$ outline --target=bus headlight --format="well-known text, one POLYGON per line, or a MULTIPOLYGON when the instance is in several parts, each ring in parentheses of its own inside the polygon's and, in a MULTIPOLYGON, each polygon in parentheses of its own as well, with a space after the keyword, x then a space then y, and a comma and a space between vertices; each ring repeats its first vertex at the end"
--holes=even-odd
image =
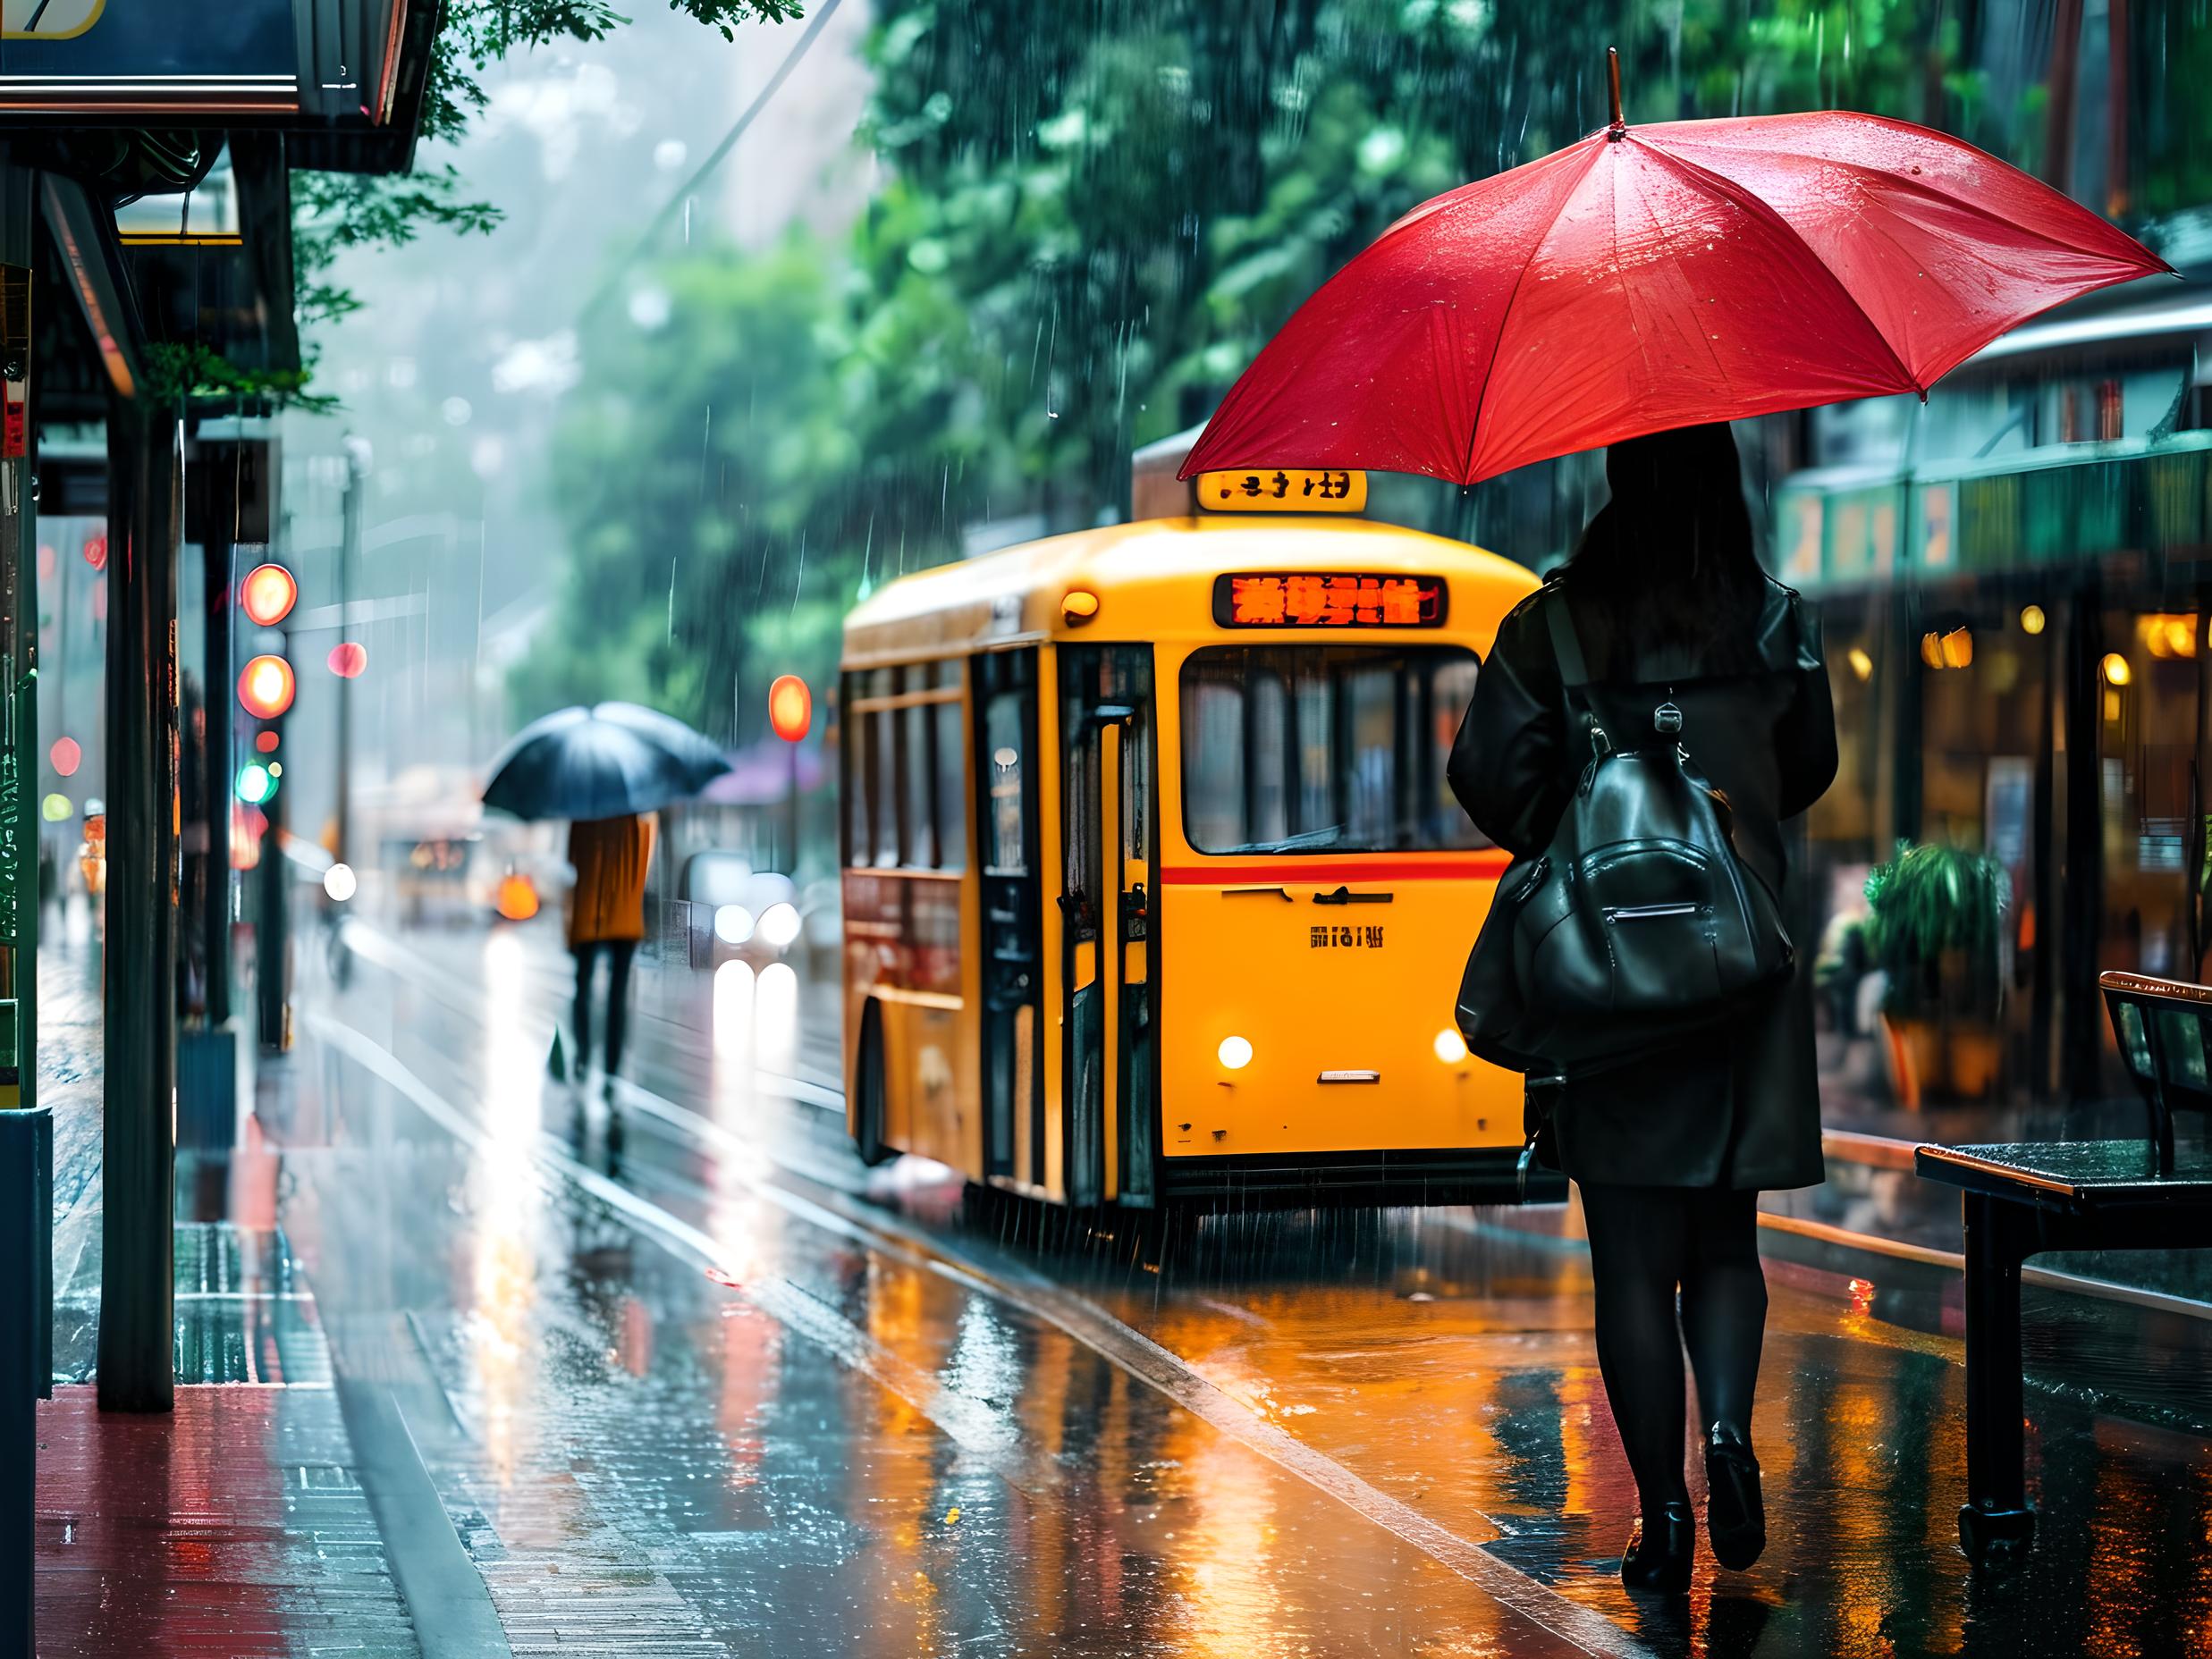
POLYGON ((717 907, 713 914, 713 930, 717 938, 726 945, 742 946, 752 937, 756 924, 754 916, 744 906, 734 904, 727 904, 717 907))
POLYGON ((1220 1045, 1217 1053, 1220 1062, 1225 1068, 1232 1071, 1240 1070, 1249 1064, 1254 1057, 1253 1045, 1242 1036, 1233 1035, 1224 1039, 1220 1045))
POLYGON ((1456 1029, 1447 1028, 1437 1034, 1432 1046, 1437 1057, 1446 1065, 1456 1065, 1466 1059, 1469 1052, 1463 1037, 1456 1029))
POLYGON ((773 948, 781 949, 791 944, 800 933, 801 921, 796 907, 788 902, 778 902, 766 909, 759 919, 758 929, 762 939, 773 948))

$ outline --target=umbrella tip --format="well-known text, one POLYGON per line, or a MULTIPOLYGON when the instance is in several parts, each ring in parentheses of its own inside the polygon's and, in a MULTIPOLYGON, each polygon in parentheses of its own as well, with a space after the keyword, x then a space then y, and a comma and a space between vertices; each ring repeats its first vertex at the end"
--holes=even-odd
POLYGON ((1610 120, 1608 136, 1617 140, 1625 135, 1626 131, 1622 106, 1618 48, 1608 46, 1607 55, 1610 105, 1610 120))

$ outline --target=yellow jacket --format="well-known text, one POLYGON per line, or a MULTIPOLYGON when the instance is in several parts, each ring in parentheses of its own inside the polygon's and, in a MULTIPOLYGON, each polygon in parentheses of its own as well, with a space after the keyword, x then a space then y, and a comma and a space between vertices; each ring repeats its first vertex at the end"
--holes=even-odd
POLYGON ((614 818, 574 822, 569 834, 568 858, 577 875, 567 923, 570 946, 612 940, 641 940, 644 937, 644 892, 656 832, 656 820, 651 815, 627 814, 614 818))

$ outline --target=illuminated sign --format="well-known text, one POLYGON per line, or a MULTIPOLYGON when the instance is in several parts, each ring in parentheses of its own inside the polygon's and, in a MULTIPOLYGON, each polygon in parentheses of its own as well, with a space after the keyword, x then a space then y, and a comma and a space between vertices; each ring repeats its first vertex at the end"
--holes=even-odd
POLYGON ((1223 574, 1216 578, 1212 596, 1213 619, 1224 627, 1432 627, 1443 625, 1447 612, 1447 587, 1443 577, 1346 573, 1260 573, 1223 574))
POLYGON ((1364 471, 1274 469, 1203 472, 1195 478, 1195 498, 1202 509, 1221 512, 1359 513, 1367 504, 1367 479, 1364 471))
POLYGON ((9 114, 283 113, 299 107, 298 35, 293 0, 231 0, 215 6, 105 3, 101 0, 0 0, 0 110, 9 114))

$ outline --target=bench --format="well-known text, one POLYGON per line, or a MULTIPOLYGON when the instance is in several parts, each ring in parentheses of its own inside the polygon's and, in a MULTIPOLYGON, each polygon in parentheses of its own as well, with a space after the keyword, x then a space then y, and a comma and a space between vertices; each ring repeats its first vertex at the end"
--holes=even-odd
POLYGON ((1920 1176, 1961 1188, 1964 1225, 1967 1501, 1959 1514, 1960 1542, 1971 1559, 1993 1564, 2023 1555, 2032 1542, 2035 1515, 2025 1496, 2020 1286, 2022 1265, 2030 1255, 2050 1251, 2212 1248, 2212 1158, 2198 1149, 2178 1161, 2173 1129, 2176 1107, 2212 1112, 2207 1057, 2212 1054, 2212 987, 2123 973, 2106 973, 2099 978, 2120 1051, 2149 1107, 2145 1139, 1917 1147, 1913 1163, 1920 1176))

